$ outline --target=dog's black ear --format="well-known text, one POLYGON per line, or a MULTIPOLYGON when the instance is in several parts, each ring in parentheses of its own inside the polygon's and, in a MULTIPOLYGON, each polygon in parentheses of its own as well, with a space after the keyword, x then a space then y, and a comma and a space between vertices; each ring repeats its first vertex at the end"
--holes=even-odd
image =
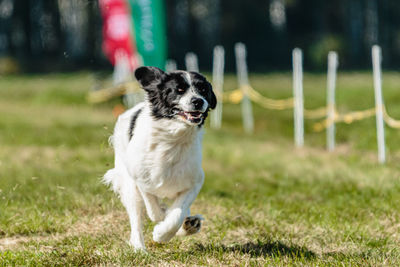
POLYGON ((137 80, 140 84, 142 87, 146 87, 152 84, 156 84, 156 83, 160 82, 165 74, 165 72, 160 69, 156 67, 150 67, 144 66, 136 69, 134 74, 137 80))
POLYGON ((215 108, 217 104, 217 100, 216 96, 213 91, 211 84, 209 82, 209 89, 210 87, 209 93, 210 97, 209 102, 209 106, 211 109, 215 109, 215 108))

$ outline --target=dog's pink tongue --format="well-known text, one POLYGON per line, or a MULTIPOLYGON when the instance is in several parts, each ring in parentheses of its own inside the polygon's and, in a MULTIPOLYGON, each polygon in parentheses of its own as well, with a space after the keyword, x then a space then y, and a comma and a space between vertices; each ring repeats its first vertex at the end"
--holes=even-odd
POLYGON ((195 119, 199 118, 201 115, 201 113, 199 112, 188 112, 186 113, 188 117, 188 118, 195 119))

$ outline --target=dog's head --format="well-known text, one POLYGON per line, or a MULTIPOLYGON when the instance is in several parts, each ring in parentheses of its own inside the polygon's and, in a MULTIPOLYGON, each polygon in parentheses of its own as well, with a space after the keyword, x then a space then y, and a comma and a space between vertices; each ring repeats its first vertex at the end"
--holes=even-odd
POLYGON ((166 118, 179 120, 191 125, 202 125, 208 114, 209 110, 216 107, 217 101, 211 85, 204 76, 196 72, 176 71, 167 73, 155 67, 139 67, 135 72, 135 76, 138 81, 147 94, 147 98, 151 105, 152 114, 156 119, 166 118))

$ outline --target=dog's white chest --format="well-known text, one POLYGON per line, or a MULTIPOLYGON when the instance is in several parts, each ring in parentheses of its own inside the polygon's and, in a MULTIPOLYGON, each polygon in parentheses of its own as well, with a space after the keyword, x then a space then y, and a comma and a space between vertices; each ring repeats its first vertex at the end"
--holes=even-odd
POLYGON ((179 193, 189 189, 204 176, 201 166, 201 137, 197 133, 193 136, 189 136, 186 138, 180 138, 176 140, 162 140, 158 136, 145 143, 138 143, 134 146, 132 146, 132 150, 138 152, 140 149, 142 153, 135 154, 131 163, 130 171, 138 186, 145 191, 161 197, 173 198, 179 193))

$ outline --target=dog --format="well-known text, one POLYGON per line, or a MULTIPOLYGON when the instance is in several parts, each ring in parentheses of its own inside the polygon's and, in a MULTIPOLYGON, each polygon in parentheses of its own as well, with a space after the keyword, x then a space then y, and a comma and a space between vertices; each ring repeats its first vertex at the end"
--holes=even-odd
POLYGON ((191 235, 200 231, 203 218, 199 215, 190 216, 190 208, 202 187, 204 180, 204 173, 202 169, 202 146, 203 126, 209 111, 216 107, 217 101, 211 85, 204 76, 196 72, 178 71, 167 73, 158 68, 145 66, 137 68, 134 74, 141 87, 145 92, 145 100, 120 115, 116 123, 113 135, 109 138, 115 153, 115 166, 104 175, 103 181, 111 187, 119 196, 128 213, 131 229, 131 233, 129 243, 137 250, 145 250, 142 228, 144 217, 143 211, 146 210, 148 216, 152 221, 157 223, 153 230, 153 241, 158 242, 167 242, 176 235, 191 235), (161 206, 160 201, 165 198, 173 199, 171 206, 166 210, 161 206))

